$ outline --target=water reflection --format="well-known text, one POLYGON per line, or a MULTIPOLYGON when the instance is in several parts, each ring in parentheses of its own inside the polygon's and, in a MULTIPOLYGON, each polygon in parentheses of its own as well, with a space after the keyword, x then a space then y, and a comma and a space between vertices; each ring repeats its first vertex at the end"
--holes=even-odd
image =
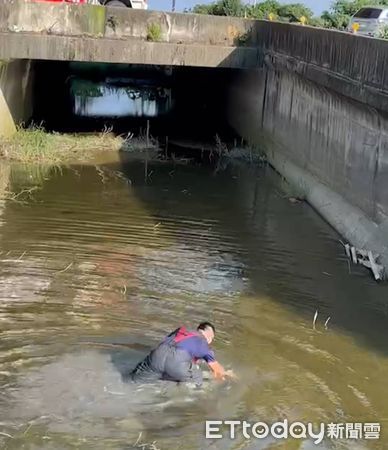
MULTIPOLYGON (((153 176, 145 182, 143 161, 102 167, 82 166, 59 169, 38 169, 13 165, 1 170, 0 340, 0 432, 0 442, 10 448, 126 448, 137 440, 140 431, 145 442, 157 441, 159 448, 313 448, 310 441, 285 443, 229 441, 205 442, 203 430, 206 417, 272 422, 283 418, 306 421, 345 422, 381 421, 383 429, 382 449, 388 442, 384 427, 388 411, 385 400, 388 393, 385 382, 388 365, 385 345, 388 335, 385 295, 387 287, 375 285, 362 270, 350 275, 335 233, 305 205, 293 205, 279 194, 279 185, 272 172, 238 164, 216 174, 210 167, 173 166, 166 163, 150 163, 153 176), (124 382, 123 377, 165 333, 181 323, 193 324, 204 319, 215 321, 218 330, 215 348, 220 360, 240 373, 240 383, 232 385, 207 384, 202 392, 169 384, 135 387, 124 382), (314 310, 319 309, 316 331, 311 328, 314 310), (32 187, 39 188, 15 198, 7 194, 26 191, 32 187), (327 330, 324 326, 327 316, 332 316, 327 330)), ((379 448, 373 443, 327 443, 320 448, 379 448)))
POLYGON ((155 117, 167 113, 171 108, 171 93, 169 89, 156 87, 138 86, 120 86, 110 85, 106 82, 102 83, 93 83, 93 95, 83 92, 74 94, 74 98, 73 113, 78 116, 91 117, 155 117))

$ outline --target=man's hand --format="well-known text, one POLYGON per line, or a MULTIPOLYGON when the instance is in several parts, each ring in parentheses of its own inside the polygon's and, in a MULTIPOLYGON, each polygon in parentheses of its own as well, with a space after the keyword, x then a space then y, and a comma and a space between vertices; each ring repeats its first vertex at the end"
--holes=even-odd
POLYGON ((224 380, 225 378, 225 370, 221 364, 220 364, 216 361, 212 362, 209 362, 208 364, 213 373, 214 378, 220 380, 224 380))
POLYGON ((230 369, 230 370, 225 371, 225 377, 229 378, 235 381, 238 380, 238 376, 234 373, 234 371, 230 369))
POLYGON ((227 377, 228 378, 236 381, 237 377, 232 370, 225 370, 221 364, 220 364, 216 361, 215 361, 208 364, 213 373, 215 379, 224 381, 227 377))

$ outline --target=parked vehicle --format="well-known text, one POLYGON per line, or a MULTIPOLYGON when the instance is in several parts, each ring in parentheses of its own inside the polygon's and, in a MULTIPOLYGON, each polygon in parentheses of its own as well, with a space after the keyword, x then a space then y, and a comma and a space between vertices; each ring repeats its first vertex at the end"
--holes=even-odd
POLYGON ((101 4, 111 7, 127 7, 137 9, 148 9, 147 0, 99 0, 101 4))
POLYGON ((85 4, 89 3, 94 4, 100 4, 111 7, 127 7, 135 9, 148 9, 147 0, 35 0, 33 1, 43 2, 66 3, 81 4, 85 4))
POLYGON ((367 36, 378 36, 379 31, 384 27, 388 26, 388 9, 381 6, 370 6, 368 7, 364 7, 358 10, 351 19, 348 27, 348 31, 367 36))
POLYGON ((80 4, 84 4, 88 3, 88 0, 35 0, 33 1, 40 2, 58 3, 67 3, 80 4))

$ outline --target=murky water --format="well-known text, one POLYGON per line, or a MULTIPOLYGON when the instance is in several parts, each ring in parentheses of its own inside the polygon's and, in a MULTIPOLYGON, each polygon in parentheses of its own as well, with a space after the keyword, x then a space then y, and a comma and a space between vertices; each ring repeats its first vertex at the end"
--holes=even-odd
POLYGON ((158 448, 162 449, 315 448, 310 440, 244 440, 240 435, 237 439, 205 440, 205 419, 229 419, 272 422, 281 419, 321 422, 381 422, 382 433, 380 441, 325 441, 319 448, 388 448, 387 420, 388 416, 388 287, 375 284, 366 271, 348 266, 338 237, 306 204, 291 204, 283 195, 278 178, 269 170, 233 164, 216 173, 210 167, 149 163, 146 184, 143 162, 116 163, 51 169, 1 165, 0 248, 0 446, 10 449, 101 449, 158 448), (202 320, 214 321, 218 330, 214 345, 219 361, 239 373, 239 383, 228 384, 207 383, 201 392, 169 384, 135 387, 124 382, 122 378, 164 334, 182 324, 193 325, 202 320), (312 325, 315 310, 319 310, 315 331, 312 325))

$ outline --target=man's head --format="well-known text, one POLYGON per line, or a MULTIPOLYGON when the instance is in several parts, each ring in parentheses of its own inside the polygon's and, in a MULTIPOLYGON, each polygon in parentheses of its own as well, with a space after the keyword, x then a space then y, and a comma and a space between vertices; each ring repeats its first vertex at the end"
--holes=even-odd
POLYGON ((215 328, 211 323, 207 322, 203 322, 198 325, 197 330, 200 333, 204 336, 208 343, 209 344, 213 341, 215 334, 215 328))

